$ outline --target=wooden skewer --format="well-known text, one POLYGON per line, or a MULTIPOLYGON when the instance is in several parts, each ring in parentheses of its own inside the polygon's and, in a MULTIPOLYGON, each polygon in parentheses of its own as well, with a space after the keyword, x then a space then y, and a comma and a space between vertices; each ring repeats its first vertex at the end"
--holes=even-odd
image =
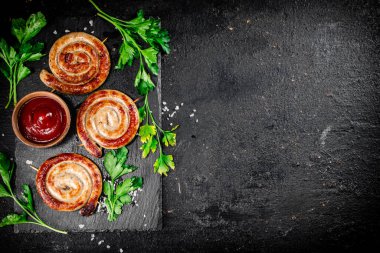
POLYGON ((107 37, 102 41, 103 45, 108 39, 108 37, 107 37))
POLYGON ((35 167, 31 165, 30 166, 33 170, 37 171, 39 170, 35 167))
POLYGON ((137 103, 141 98, 141 97, 139 97, 137 98, 132 102, 137 103))

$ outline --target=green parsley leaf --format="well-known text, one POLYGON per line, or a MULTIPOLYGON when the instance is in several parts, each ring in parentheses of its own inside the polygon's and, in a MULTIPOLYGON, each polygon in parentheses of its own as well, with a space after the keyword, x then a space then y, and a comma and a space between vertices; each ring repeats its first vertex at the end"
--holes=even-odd
POLYGON ((0 152, 0 174, 5 185, 9 187, 7 188, 10 188, 10 180, 12 175, 11 171, 12 171, 11 167, 11 163, 9 159, 6 156, 6 155, 0 152))
POLYGON ((21 64, 19 67, 17 77, 17 83, 18 83, 25 78, 31 73, 31 70, 23 65, 21 64))
POLYGON ((139 123, 143 122, 145 120, 146 116, 145 106, 140 107, 138 108, 139 116, 139 123))
POLYGON ((26 42, 28 41, 37 35, 43 27, 45 27, 47 23, 46 20, 45 16, 40 12, 35 13, 37 14, 32 14, 28 19, 26 22, 25 30, 25 34, 23 38, 22 42, 26 42))
POLYGON ((176 144, 176 133, 174 133, 170 131, 165 131, 164 133, 163 131, 162 143, 163 141, 164 145, 168 147, 169 145, 171 146, 175 146, 176 144))
POLYGON ((27 222, 26 213, 21 214, 17 214, 13 213, 14 214, 9 214, 1 220, 0 225, 0 227, 2 227, 10 225, 21 224, 27 222))
POLYGON ((158 174, 167 176, 168 171, 169 173, 169 168, 173 169, 173 170, 175 169, 175 165, 173 160, 173 156, 171 155, 169 155, 161 154, 157 159, 154 164, 154 169, 155 173, 160 173, 158 174))
POLYGON ((124 69, 124 67, 127 63, 130 67, 132 64, 133 60, 135 57, 137 53, 135 49, 130 45, 129 46, 128 42, 123 42, 119 49, 119 57, 118 62, 115 68, 116 69, 124 69))
POLYGON ((153 136, 151 136, 148 141, 141 146, 140 149, 143 150, 142 154, 142 158, 146 158, 149 154, 150 152, 154 153, 156 151, 158 142, 156 138, 153 136))
POLYGON ((105 168, 108 173, 108 174, 112 175, 112 172, 114 168, 115 168, 117 163, 117 159, 116 156, 113 155, 112 152, 107 152, 105 156, 104 161, 103 163, 105 168))
POLYGON ((157 75, 158 73, 157 56, 158 52, 159 51, 152 47, 151 47, 141 51, 144 57, 144 59, 147 65, 153 74, 157 75))
POLYGON ((152 136, 156 135, 156 131, 157 131, 155 126, 154 125, 150 125, 146 124, 146 125, 141 126, 139 130, 139 135, 142 143, 146 143, 151 137, 152 136))
POLYGON ((23 202, 24 205, 29 211, 34 212, 35 212, 34 206, 33 204, 33 200, 32 193, 30 188, 27 184, 23 184, 22 186, 23 190, 22 195, 24 201, 23 202))
POLYGON ((11 197, 10 193, 8 192, 2 184, 0 184, 0 197, 11 197))
POLYGON ((111 197, 113 194, 113 186, 111 182, 107 181, 105 183, 104 181, 103 188, 103 192, 106 196, 111 197))
POLYGON ((108 217, 108 221, 115 221, 122 212, 122 207, 126 204, 130 204, 132 201, 129 193, 134 190, 142 187, 142 178, 133 177, 126 179, 120 183, 114 183, 116 179, 120 178, 124 175, 132 172, 138 169, 136 166, 124 164, 128 158, 128 149, 125 147, 123 147, 116 150, 117 151, 112 150, 106 153, 103 163, 108 173, 111 177, 111 182, 107 181, 103 183, 103 192, 106 196, 105 203, 107 209, 108 217))

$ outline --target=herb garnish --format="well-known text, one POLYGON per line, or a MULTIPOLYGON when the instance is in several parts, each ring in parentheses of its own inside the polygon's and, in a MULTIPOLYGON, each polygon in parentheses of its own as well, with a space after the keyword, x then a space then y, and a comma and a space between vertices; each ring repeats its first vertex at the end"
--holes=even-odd
POLYGON ((0 70, 9 82, 10 86, 8 102, 6 106, 7 109, 13 99, 13 104, 17 104, 17 86, 21 80, 28 76, 31 72, 31 70, 23 64, 26 62, 39 60, 43 55, 41 52, 45 44, 39 42, 34 44, 29 43, 30 40, 37 35, 46 24, 45 16, 40 12, 39 12, 30 16, 26 22, 23 18, 12 19, 11 32, 17 39, 18 43, 12 47, 2 38, 0 40, 0 57, 3 61, 0 61, 0 70))
POLYGON ((173 132, 179 127, 177 126, 169 130, 163 130, 156 122, 149 105, 148 93, 156 88, 149 73, 150 72, 154 75, 158 75, 159 71, 157 60, 157 55, 161 49, 166 54, 170 53, 169 43, 170 39, 168 32, 160 27, 160 20, 152 18, 145 19, 143 11, 139 10, 136 18, 126 21, 113 17, 102 11, 92 0, 88 0, 98 11, 97 15, 115 26, 122 36, 122 43, 119 49, 119 57, 116 69, 123 69, 126 65, 131 66, 135 58, 139 61, 139 68, 135 78, 134 85, 140 95, 144 96, 144 103, 139 109, 140 123, 145 122, 140 128, 139 133, 142 144, 141 149, 143 158, 156 151, 158 144, 159 150, 159 156, 154 164, 154 172, 166 176, 170 169, 174 169, 175 165, 173 160, 173 156, 164 154, 162 148, 161 142, 166 146, 175 146, 176 142, 176 133, 173 132), (137 41, 143 41, 148 47, 144 49, 137 41))
POLYGON ((0 227, 9 225, 22 224, 33 224, 41 226, 62 234, 67 234, 66 231, 59 230, 52 227, 46 224, 38 215, 34 207, 33 199, 32 194, 30 187, 26 184, 22 185, 23 190, 22 194, 22 198, 18 198, 14 193, 11 187, 11 181, 13 173, 14 165, 7 157, 7 156, 0 151, 0 172, 3 183, 3 185, 0 181, 0 197, 6 197, 11 198, 20 206, 23 211, 22 214, 13 213, 8 215, 2 219, 0 223, 0 227), (28 221, 27 217, 28 216, 33 219, 28 221))
POLYGON ((139 168, 135 166, 125 164, 128 157, 128 150, 125 146, 116 150, 117 151, 111 150, 105 155, 104 161, 104 165, 106 170, 110 176, 111 180, 104 182, 103 187, 103 192, 107 197, 105 203, 107 209, 109 221, 115 221, 122 212, 122 206, 132 203, 132 199, 130 193, 142 187, 143 183, 143 178, 134 176, 126 179, 119 183, 115 181, 124 175, 132 172, 139 168))

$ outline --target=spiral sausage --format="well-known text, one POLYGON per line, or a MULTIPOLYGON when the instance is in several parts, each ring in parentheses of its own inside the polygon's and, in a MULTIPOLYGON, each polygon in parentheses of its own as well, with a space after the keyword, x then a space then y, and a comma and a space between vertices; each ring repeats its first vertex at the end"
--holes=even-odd
POLYGON ((96 209, 98 199, 102 191, 102 177, 99 169, 92 161, 82 155, 71 153, 63 153, 45 161, 40 167, 36 176, 36 181, 37 191, 46 205, 55 210, 64 211, 74 211, 80 209, 80 214, 84 216, 90 216, 96 209))
POLYGON ((68 94, 86 94, 96 89, 104 83, 110 71, 110 58, 109 53, 105 45, 100 40, 93 36, 83 32, 74 32, 63 36, 54 43, 49 54, 49 64, 52 74, 45 70, 42 70, 40 74, 40 78, 45 85, 60 92, 68 94))
POLYGON ((78 135, 84 146, 90 154, 96 157, 102 157, 102 147, 108 149, 116 149, 126 145, 133 139, 137 132, 139 125, 139 116, 137 108, 135 104, 131 98, 121 92, 114 90, 102 90, 94 93, 87 98, 82 104, 78 112, 76 124, 78 135))

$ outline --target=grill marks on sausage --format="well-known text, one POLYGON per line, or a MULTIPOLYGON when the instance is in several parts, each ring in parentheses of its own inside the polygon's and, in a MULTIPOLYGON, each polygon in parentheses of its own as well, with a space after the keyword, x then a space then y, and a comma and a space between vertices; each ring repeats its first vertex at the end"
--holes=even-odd
POLYGON ((56 41, 52 47, 49 54, 49 64, 52 74, 45 70, 42 70, 40 74, 40 78, 45 85, 66 94, 86 94, 96 89, 103 84, 108 76, 111 67, 109 52, 103 43, 95 37, 86 33, 80 32, 75 32, 63 36, 56 41))
MULTIPOLYGON (((72 211, 81 209, 81 214, 87 216, 91 214, 95 211, 98 199, 102 191, 102 176, 97 166, 90 160, 82 155, 71 153, 63 153, 45 161, 41 166, 36 175, 36 182, 37 190, 46 205, 55 210, 64 211, 72 211), (75 177, 79 177, 81 175, 88 175, 91 181, 88 185, 84 185, 75 181, 75 177), (73 173, 70 167, 74 168, 79 166, 84 169, 83 173, 78 173, 74 176, 69 173, 73 173), (85 194, 85 188, 89 186, 91 187, 88 196, 82 196, 79 194, 85 194), (58 189, 50 189, 51 185, 56 185, 58 189), (51 176, 52 172, 56 174, 56 176, 51 176), (73 189, 70 185, 74 186, 73 189), (67 171, 68 175, 65 174, 67 171)), ((87 181, 84 178, 83 181, 87 181)))
POLYGON ((137 107, 131 98, 121 92, 114 90, 102 90, 94 93, 87 98, 82 104, 77 115, 77 133, 82 143, 89 153, 96 157, 102 157, 102 148, 112 149, 116 149, 126 145, 132 141, 136 134, 139 126, 139 117, 137 107))

